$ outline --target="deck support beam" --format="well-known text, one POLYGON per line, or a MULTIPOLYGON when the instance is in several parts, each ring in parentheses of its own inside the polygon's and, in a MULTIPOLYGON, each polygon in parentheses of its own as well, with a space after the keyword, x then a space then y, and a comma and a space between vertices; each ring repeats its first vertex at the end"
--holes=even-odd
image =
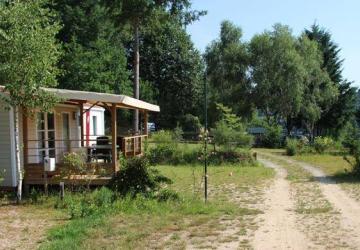
POLYGON ((117 114, 116 105, 114 102, 111 107, 111 121, 112 139, 112 161, 114 173, 115 173, 118 171, 117 154, 117 114))

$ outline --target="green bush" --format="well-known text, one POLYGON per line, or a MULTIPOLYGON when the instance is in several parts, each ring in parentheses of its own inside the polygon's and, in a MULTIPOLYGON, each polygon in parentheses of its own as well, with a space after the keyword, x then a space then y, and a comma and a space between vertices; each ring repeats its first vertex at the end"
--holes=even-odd
POLYGON ((168 189, 163 189, 159 191, 159 192, 156 196, 157 200, 161 202, 172 201, 179 201, 180 199, 180 197, 178 193, 172 190, 168 189))
POLYGON ((159 189, 162 182, 171 183, 171 180, 159 174, 158 170, 154 169, 149 166, 149 162, 146 157, 135 157, 127 160, 121 171, 117 172, 113 178, 110 184, 111 189, 123 196, 129 194, 133 196, 140 193, 145 194, 150 193, 159 189))
POLYGON ((328 137, 323 137, 319 136, 314 139, 314 143, 313 145, 316 151, 316 152, 321 154, 328 150, 332 147, 334 146, 334 142, 332 138, 328 137))
POLYGON ((227 151, 233 151, 238 147, 249 147, 252 145, 253 141, 253 137, 247 133, 245 129, 242 125, 237 128, 238 129, 233 128, 230 126, 224 121, 220 121, 216 123, 216 127, 215 128, 211 130, 211 134, 213 135, 215 144, 219 146, 223 146, 226 150, 227 151))
POLYGON ((283 132, 282 134, 283 129, 282 126, 281 126, 277 124, 271 125, 267 125, 266 123, 265 127, 265 131, 261 144, 266 147, 272 148, 276 148, 281 146, 283 138, 283 132))
POLYGON ((148 157, 149 159, 152 164, 159 163, 166 163, 175 155, 178 148, 178 135, 176 135, 176 133, 170 131, 160 130, 159 132, 153 133, 151 139, 154 144, 154 147, 149 148, 148 157))
POLYGON ((310 146, 309 141, 306 137, 304 137, 300 139, 291 138, 287 138, 286 141, 285 150, 286 148, 286 154, 290 156, 297 155, 295 154, 311 153, 313 152, 313 148, 310 146))
POLYGON ((350 159, 346 156, 344 156, 344 158, 351 166, 352 164, 354 174, 359 175, 360 175, 360 139, 356 138, 355 139, 349 140, 346 142, 348 143, 347 146, 349 150, 348 154, 352 156, 353 158, 354 159, 350 159))
POLYGON ((230 164, 253 164, 256 162, 255 161, 249 150, 238 150, 240 149, 232 151, 220 150, 211 152, 208 157, 208 162, 213 165, 230 164))
POLYGON ((286 154, 290 156, 293 156, 297 154, 298 152, 298 140, 296 139, 287 138, 286 141, 286 154))
POLYGON ((197 140, 199 137, 202 125, 201 127, 200 119, 198 117, 191 114, 186 114, 181 120, 180 124, 184 132, 184 136, 183 134, 184 139, 189 140, 197 140))

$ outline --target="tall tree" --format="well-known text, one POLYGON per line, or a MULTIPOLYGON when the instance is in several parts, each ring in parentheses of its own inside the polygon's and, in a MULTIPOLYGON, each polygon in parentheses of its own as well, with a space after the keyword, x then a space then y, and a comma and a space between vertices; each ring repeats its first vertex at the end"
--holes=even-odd
MULTIPOLYGON (((202 106, 199 102, 201 101, 204 68, 199 51, 195 49, 190 37, 180 23, 175 19, 167 19, 167 21, 154 22, 150 25, 143 28, 141 43, 142 67, 139 69, 143 79, 145 79, 152 85, 154 92, 154 96, 162 110, 155 118, 158 127, 167 128, 174 128, 182 116, 189 114, 198 115, 202 106)), ((164 11, 160 11, 155 15, 164 15, 164 11)), ((163 20, 160 16, 156 20, 163 20)))
POLYGON ((104 0, 86 0, 82 1, 72 0, 60 0, 54 2, 53 8, 58 12, 64 27, 59 31, 58 38, 64 43, 65 53, 60 64, 65 73, 60 79, 59 87, 69 89, 85 90, 89 91, 127 94, 131 95, 132 91, 129 79, 129 72, 126 68, 127 64, 127 60, 123 44, 123 40, 126 35, 117 27, 115 22, 111 17, 111 10, 104 0))
POLYGON ((301 123, 300 125, 305 127, 311 136, 311 141, 315 135, 315 125, 319 120, 323 114, 329 110, 333 103, 337 100, 338 92, 336 85, 330 78, 327 71, 322 68, 323 61, 322 54, 318 47, 318 44, 314 41, 309 40, 307 36, 304 33, 299 39, 299 52, 302 57, 304 68, 305 66, 305 72, 303 81, 304 87, 304 91, 299 115, 297 118, 301 123))
MULTIPOLYGON (((141 28, 150 22, 153 22, 159 15, 156 15, 157 11, 161 10, 167 14, 167 16, 161 15, 159 17, 170 17, 175 19, 181 24, 185 25, 199 18, 199 16, 205 14, 202 12, 194 11, 190 10, 191 4, 190 0, 161 0, 163 1, 155 0, 119 0, 115 1, 121 8, 120 15, 114 11, 116 17, 117 15, 122 23, 128 23, 131 25, 133 32, 133 45, 132 49, 133 57, 133 63, 132 67, 133 71, 134 91, 134 97, 138 99, 139 98, 140 82, 140 40, 141 38, 140 34, 141 28)), ((138 110, 135 110, 133 123, 134 133, 138 132, 139 120, 139 115, 138 110)))
POLYGON ((55 35, 59 32, 60 26, 55 20, 54 15, 49 9, 45 7, 46 1, 41 0, 39 1, 9 1, 5 4, 0 4, 0 82, 5 85, 5 91, 9 94, 9 98, 5 98, 6 103, 14 108, 15 122, 16 157, 18 180, 18 199, 21 200, 22 194, 22 183, 23 177, 20 162, 19 119, 19 108, 24 108, 29 112, 37 108, 46 111, 50 109, 54 103, 54 98, 42 90, 41 87, 54 87, 57 83, 56 78, 59 72, 56 66, 58 60, 61 52, 60 47, 56 40, 55 35))
POLYGON ((249 65, 249 55, 246 44, 241 41, 242 35, 242 29, 227 21, 223 21, 221 24, 220 37, 211 43, 207 48, 204 56, 207 67, 206 74, 210 87, 210 101, 210 124, 212 124, 219 119, 216 107, 216 103, 221 103, 232 108, 237 115, 245 116, 249 116, 252 112, 251 98, 250 97, 252 89, 251 82, 248 75, 249 65))
POLYGON ((356 109, 356 88, 352 87, 350 82, 344 79, 342 75, 342 69, 343 59, 341 59, 339 54, 341 50, 337 44, 332 39, 330 32, 329 32, 315 23, 310 29, 305 30, 306 35, 312 40, 317 42, 322 53, 323 61, 322 67, 326 70, 330 78, 335 84, 338 90, 339 94, 337 101, 333 103, 328 111, 323 113, 316 126, 318 127, 319 133, 325 133, 329 132, 338 136, 339 131, 346 126, 347 122, 355 115, 356 109))
POLYGON ((293 117, 297 116, 300 110, 303 96, 304 88, 303 82, 305 74, 302 58, 297 49, 297 39, 293 36, 289 27, 278 24, 275 24, 273 31, 266 31, 259 35, 255 35, 250 42, 251 64, 252 80, 255 86, 254 100, 256 100, 257 106, 268 118, 274 117, 276 121, 283 119, 287 121, 287 128, 289 133, 291 126, 290 122, 293 117))

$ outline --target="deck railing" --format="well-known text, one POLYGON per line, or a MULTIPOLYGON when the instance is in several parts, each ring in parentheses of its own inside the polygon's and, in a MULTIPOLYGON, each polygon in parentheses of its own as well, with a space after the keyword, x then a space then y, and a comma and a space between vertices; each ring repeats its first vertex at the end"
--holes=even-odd
MULTIPOLYGON (((81 147, 81 140, 77 139, 64 140, 58 139, 49 139, 50 144, 56 147, 45 149, 34 145, 41 145, 39 144, 45 140, 28 140, 28 146, 24 155, 27 159, 25 166, 25 180, 27 184, 44 184, 46 180, 50 184, 55 184, 59 182, 59 177, 64 166, 63 163, 63 157, 66 153, 75 152, 79 152, 84 155, 84 159, 86 159, 86 165, 90 167, 94 171, 91 176, 95 179, 91 183, 100 185, 108 182, 115 170, 112 160, 112 140, 109 136, 108 142, 110 144, 100 145, 99 140, 94 139, 86 141, 84 144, 89 146, 81 147), (56 157, 56 170, 52 172, 46 172, 46 176, 43 165, 41 160, 44 155, 39 154, 45 150, 47 155, 49 154, 48 150, 54 149, 55 154, 48 157, 56 157)), ((123 153, 126 158, 143 154, 144 142, 148 135, 139 135, 137 136, 119 136, 116 141, 118 154, 123 153)), ((86 180, 83 173, 76 173, 72 176, 72 180, 68 179, 64 180, 67 182, 72 181, 82 184, 86 180)))
MULTIPOLYGON (((62 163, 64 154, 72 152, 84 154, 88 162, 101 162, 112 163, 112 138, 108 136, 107 142, 99 143, 102 139, 84 139, 84 146, 81 146, 81 139, 70 139, 66 140, 62 139, 34 140, 27 140, 27 145, 25 156, 27 159, 27 163, 34 164, 43 162, 41 160, 44 156, 56 158, 58 163, 62 163), (48 145, 54 145, 47 148, 41 147, 41 144, 46 141, 48 145)), ((135 136, 118 136, 116 141, 118 154, 123 153, 125 157, 137 156, 143 154, 143 145, 148 135, 137 135, 135 136)))

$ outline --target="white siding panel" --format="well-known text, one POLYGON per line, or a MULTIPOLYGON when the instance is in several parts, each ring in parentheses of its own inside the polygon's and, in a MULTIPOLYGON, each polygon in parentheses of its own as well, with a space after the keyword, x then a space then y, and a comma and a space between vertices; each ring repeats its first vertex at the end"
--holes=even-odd
POLYGON ((3 182, 1 183, 0 184, 2 186, 13 186, 13 173, 11 157, 11 148, 10 125, 10 115, 9 111, 1 109, 0 110, 0 170, 2 174, 5 177, 3 182))

